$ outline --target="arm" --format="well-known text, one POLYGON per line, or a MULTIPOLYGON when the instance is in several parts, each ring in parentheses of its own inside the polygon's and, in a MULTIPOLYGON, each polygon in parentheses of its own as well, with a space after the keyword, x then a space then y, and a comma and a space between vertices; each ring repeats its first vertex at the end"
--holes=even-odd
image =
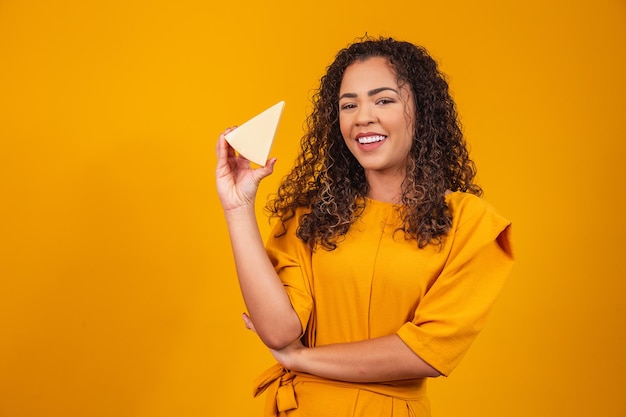
POLYGON ((216 178, 218 194, 222 205, 229 233, 240 286, 247 309, 254 318, 258 334, 268 347, 279 349, 288 345, 298 338, 302 331, 300 322, 265 250, 256 219, 254 203, 260 181, 272 173, 276 159, 271 159, 265 167, 251 169, 249 161, 235 154, 234 150, 226 141, 224 136, 230 129, 220 135, 217 145, 217 157, 216 178))
MULTIPOLYGON (((439 377, 441 373, 424 361, 409 348, 397 334, 355 342, 328 345, 319 347, 307 348, 298 341, 280 350, 270 349, 273 355, 284 367, 293 371, 303 372, 330 379, 351 382, 379 382, 430 377, 439 377)), ((244 320, 248 328, 254 331, 255 327, 250 318, 244 315, 244 320)))
POLYGON ((349 343, 336 344, 313 348, 300 348, 296 346, 290 346, 276 353, 275 356, 288 369, 312 374, 326 378, 351 382, 379 382, 441 376, 439 372, 424 361, 412 351, 408 347, 396 334, 378 338, 349 343))

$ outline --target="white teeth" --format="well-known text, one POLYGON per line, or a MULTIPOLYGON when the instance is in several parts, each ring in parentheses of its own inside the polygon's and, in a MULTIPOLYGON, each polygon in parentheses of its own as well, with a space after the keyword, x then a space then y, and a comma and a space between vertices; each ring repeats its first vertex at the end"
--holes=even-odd
POLYGON ((358 138, 358 142, 361 144, 367 144, 377 142, 384 140, 387 137, 382 135, 378 135, 376 136, 372 136, 362 137, 358 138))

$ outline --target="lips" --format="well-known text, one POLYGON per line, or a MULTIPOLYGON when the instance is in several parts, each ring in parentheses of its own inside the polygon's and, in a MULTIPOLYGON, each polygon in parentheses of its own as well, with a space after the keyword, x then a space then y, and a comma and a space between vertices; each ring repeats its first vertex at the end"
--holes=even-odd
POLYGON ((357 141, 361 144, 367 144, 376 143, 382 141, 387 138, 387 136, 379 134, 373 133, 367 133, 363 134, 358 134, 356 138, 357 141))

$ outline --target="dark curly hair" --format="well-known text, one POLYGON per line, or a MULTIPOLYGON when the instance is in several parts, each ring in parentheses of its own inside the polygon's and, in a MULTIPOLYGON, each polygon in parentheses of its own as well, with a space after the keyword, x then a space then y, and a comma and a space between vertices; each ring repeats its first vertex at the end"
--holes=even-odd
POLYGON ((336 248, 338 241, 346 234, 353 223, 364 211, 368 186, 363 169, 346 145, 340 131, 338 100, 344 70, 352 63, 374 57, 383 57, 388 60, 396 74, 398 83, 410 86, 415 106, 414 138, 409 157, 399 210, 403 223, 398 230, 404 231, 406 239, 415 239, 420 248, 432 244, 441 244, 453 221, 444 198, 446 191, 463 191, 479 195, 483 194, 481 188, 473 182, 476 172, 474 163, 470 159, 460 126, 455 104, 451 97, 445 76, 438 70, 437 64, 423 47, 390 38, 377 38, 365 37, 341 50, 321 80, 319 88, 313 95, 313 110, 306 120, 307 130, 301 141, 301 151, 292 170, 283 180, 277 191, 266 207, 272 216, 280 218, 284 232, 286 223, 298 215, 297 236, 312 248, 319 245, 328 250, 336 248))

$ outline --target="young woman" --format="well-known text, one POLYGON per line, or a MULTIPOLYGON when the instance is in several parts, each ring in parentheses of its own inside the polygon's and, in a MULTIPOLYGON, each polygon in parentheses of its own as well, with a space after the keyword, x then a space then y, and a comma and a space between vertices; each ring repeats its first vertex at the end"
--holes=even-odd
POLYGON ((217 188, 229 229, 242 294, 249 313, 243 316, 246 326, 256 332, 279 362, 257 380, 257 394, 268 390, 266 416, 430 416, 429 405, 425 391, 427 378, 450 374, 477 335, 513 263, 508 222, 479 197, 483 191, 473 182, 475 174, 457 119, 457 112, 446 81, 425 49, 406 42, 380 38, 361 40, 340 51, 322 78, 296 164, 268 206, 278 221, 267 243, 263 243, 255 218, 254 203, 259 181, 272 173, 276 159, 270 159, 265 167, 251 169, 248 161, 234 153, 221 134, 217 146, 217 188))

